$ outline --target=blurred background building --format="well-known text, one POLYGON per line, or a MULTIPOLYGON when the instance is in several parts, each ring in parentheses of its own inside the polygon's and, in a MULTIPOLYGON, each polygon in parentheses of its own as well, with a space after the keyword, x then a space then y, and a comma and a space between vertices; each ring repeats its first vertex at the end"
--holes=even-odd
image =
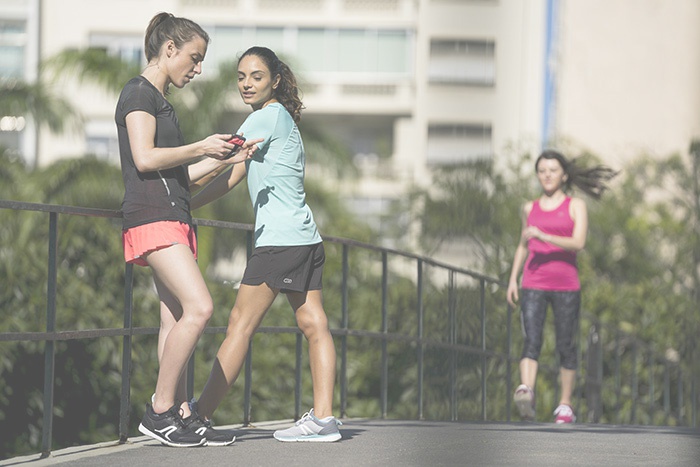
MULTIPOLYGON (((488 157, 497 162, 554 143, 565 144, 574 151, 590 150, 615 168, 641 153, 663 156, 686 151, 692 137, 700 135, 700 31, 700 3, 696 0, 117 0, 0 0, 0 76, 35 81, 41 61, 67 48, 100 47, 127 60, 143 63, 143 33, 155 12, 166 11, 198 21, 212 37, 201 80, 252 45, 266 45, 290 60, 301 81, 306 106, 304 120, 337 137, 348 146, 363 177, 339 185, 350 205, 381 230, 380 215, 413 184, 429 186, 431 168, 488 157)), ((60 83, 61 90, 86 118, 83 132, 58 135, 36 127, 24 116, 0 116, 0 144, 17 150, 29 163, 46 164, 59 158, 92 154, 118 163, 118 149, 113 115, 116 96, 94 87, 67 80, 60 83)), ((234 93, 231 100, 243 117, 248 111, 234 93)))

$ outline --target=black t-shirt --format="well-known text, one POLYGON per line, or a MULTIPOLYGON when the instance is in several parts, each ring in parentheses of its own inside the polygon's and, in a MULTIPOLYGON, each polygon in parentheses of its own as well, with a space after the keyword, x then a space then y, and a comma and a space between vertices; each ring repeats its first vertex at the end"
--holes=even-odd
POLYGON ((123 219, 123 229, 158 221, 169 220, 191 224, 189 183, 186 167, 182 165, 173 168, 150 172, 140 172, 135 166, 129 140, 125 119, 131 111, 144 111, 156 117, 156 131, 154 143, 156 147, 175 147, 182 146, 184 142, 173 107, 151 83, 141 75, 130 80, 125 86, 120 94, 115 113, 115 120, 117 125, 122 174, 125 188, 125 193, 122 205, 123 219))

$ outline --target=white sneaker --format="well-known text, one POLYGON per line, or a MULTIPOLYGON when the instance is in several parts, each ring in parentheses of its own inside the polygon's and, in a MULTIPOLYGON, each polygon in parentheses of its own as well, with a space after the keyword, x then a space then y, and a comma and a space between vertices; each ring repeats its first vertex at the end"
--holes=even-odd
POLYGON ((341 439, 341 435, 338 428, 342 423, 334 417, 330 417, 320 420, 313 414, 313 409, 303 415, 301 419, 297 421, 293 427, 287 429, 274 431, 274 439, 284 442, 333 442, 341 439))
POLYGON ((521 384, 517 388, 514 394, 514 401, 520 413, 521 417, 526 420, 534 420, 535 416, 535 403, 534 392, 527 385, 521 384))

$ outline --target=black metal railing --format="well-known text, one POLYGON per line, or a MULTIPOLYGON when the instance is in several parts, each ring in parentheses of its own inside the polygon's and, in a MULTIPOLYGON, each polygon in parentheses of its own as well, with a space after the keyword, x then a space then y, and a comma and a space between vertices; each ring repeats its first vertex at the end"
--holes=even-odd
MULTIPOLYGON (((519 333, 513 331, 513 310, 505 304, 505 289, 498 279, 423 256, 346 239, 326 236, 324 240, 336 250, 341 266, 338 290, 323 289, 326 295, 336 294, 341 314, 338 326, 330 330, 339 340, 339 370, 340 416, 345 418, 351 396, 348 385, 348 364, 352 350, 349 344, 352 339, 378 341, 379 383, 377 397, 382 418, 392 417, 389 393, 395 382, 390 377, 391 371, 414 372, 415 411, 411 415, 420 420, 438 417, 451 420, 511 420, 511 399, 517 375, 519 333), (379 284, 377 304, 378 329, 355 329, 351 324, 353 291, 352 254, 361 253, 374 258, 379 284), (392 299, 392 284, 398 276, 411 282, 412 298, 392 299), (397 300, 405 302, 412 310, 396 305, 397 300), (411 356, 401 363, 396 362, 407 353, 411 356), (426 403, 430 412, 426 417, 426 403)), ((697 376, 692 362, 659 354, 652 345, 603 324, 585 312, 582 316, 580 355, 581 367, 577 384, 578 407, 581 421, 623 424, 667 424, 697 426, 697 376), (631 410, 621 411, 623 404, 631 410)), ((41 450, 43 458, 52 451, 56 342, 69 340, 122 337, 122 356, 119 437, 123 443, 128 438, 133 336, 158 334, 158 327, 133 327, 133 267, 127 264, 125 270, 123 328, 56 331, 57 269, 59 262, 57 247, 59 216, 77 216, 121 218, 119 211, 39 204, 0 200, 0 209, 45 212, 48 216, 48 270, 45 332, 1 332, 0 342, 44 341, 43 420, 41 450)), ((302 335, 296 327, 262 326, 258 333, 289 333, 295 335, 295 418, 301 415, 302 335)), ((227 229, 245 232, 247 251, 252 249, 252 225, 196 218, 197 228, 227 229)), ((245 369, 243 424, 251 424, 252 390, 252 352, 248 353, 245 369)), ((555 363, 540 365, 543 376, 555 389, 558 368, 555 363)), ((225 327, 208 327, 205 333, 225 333, 225 327)), ((191 392, 194 370, 191 363, 189 374, 191 392)))

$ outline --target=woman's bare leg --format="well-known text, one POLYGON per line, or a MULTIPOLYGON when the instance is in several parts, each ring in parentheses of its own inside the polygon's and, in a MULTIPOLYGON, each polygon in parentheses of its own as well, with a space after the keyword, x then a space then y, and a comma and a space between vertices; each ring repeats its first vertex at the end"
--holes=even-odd
MULTIPOLYGON (((170 332, 182 316, 182 308, 176 300, 167 298, 161 295, 160 308, 160 323, 158 343, 158 361, 161 362, 166 340, 170 332)), ((182 401, 181 406, 182 416, 186 418, 191 414, 187 400, 187 382, 186 372, 183 371, 177 386, 175 400, 182 401)), ((164 295, 171 296, 164 286, 161 286, 164 295)))
POLYGON ((309 345, 309 355, 313 387, 314 403, 314 413, 316 417, 321 418, 333 415, 333 397, 336 372, 336 354, 332 336, 329 329, 327 317, 323 308, 321 290, 314 290, 304 293, 288 293, 288 300, 294 310, 298 326, 305 336, 309 345))
POLYGON ((562 367, 560 369, 561 391, 561 396, 559 404, 565 404, 571 406, 571 402, 573 391, 575 386, 576 374, 576 370, 568 369, 562 367))
POLYGON ((521 382, 523 384, 534 390, 535 386, 538 369, 538 361, 533 359, 527 358, 522 358, 519 365, 521 382))
POLYGON ((226 336, 219 349, 207 382, 198 401, 199 414, 209 419, 238 376, 244 363, 250 342, 266 313, 280 290, 272 289, 265 283, 256 286, 241 285, 233 308, 230 315, 226 336))
POLYGON ((160 364, 153 408, 156 413, 163 413, 175 404, 178 387, 188 361, 213 312, 213 303, 199 268, 189 247, 180 243, 148 254, 146 259, 153 272, 157 289, 162 302, 167 304, 170 311, 177 310, 176 302, 182 309, 181 316, 169 329, 160 350, 160 364))

